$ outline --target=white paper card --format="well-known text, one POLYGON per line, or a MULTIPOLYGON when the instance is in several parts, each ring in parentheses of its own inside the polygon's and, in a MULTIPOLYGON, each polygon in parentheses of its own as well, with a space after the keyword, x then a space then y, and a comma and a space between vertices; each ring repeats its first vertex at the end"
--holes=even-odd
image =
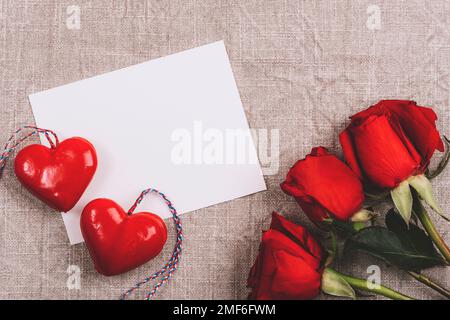
MULTIPOLYGON (((112 198, 127 211, 142 190, 151 187, 159 189, 171 199, 179 212, 184 213, 230 200, 266 189, 260 165, 257 160, 255 148, 250 138, 248 160, 234 159, 233 148, 230 140, 233 132, 250 132, 223 41, 220 41, 129 67, 34 94, 29 97, 37 126, 54 130, 61 140, 74 136, 84 137, 94 144, 98 157, 98 168, 93 180, 78 203, 70 212, 62 214, 71 245, 83 241, 79 225, 79 218, 83 208, 89 201, 101 197, 112 198), (216 152, 222 147, 223 152, 216 152)), ((170 217, 170 213, 161 200, 149 195, 135 211, 151 211, 165 218, 170 217)), ((48 145, 42 136, 41 142, 48 145)))

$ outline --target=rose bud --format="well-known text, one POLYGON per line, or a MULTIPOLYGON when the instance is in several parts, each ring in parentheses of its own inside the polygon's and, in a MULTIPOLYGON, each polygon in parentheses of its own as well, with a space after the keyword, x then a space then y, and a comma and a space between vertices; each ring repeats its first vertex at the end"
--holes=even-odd
POLYGON ((383 100, 373 106, 352 116, 350 125, 340 134, 340 141, 348 164, 368 185, 380 189, 391 190, 392 199, 403 218, 408 223, 411 215, 412 203, 412 196, 409 186, 413 187, 419 194, 435 211, 442 213, 432 194, 431 185, 427 178, 423 175, 435 150, 444 151, 444 146, 435 124, 437 117, 432 109, 419 106, 414 101, 390 100, 383 100))
POLYGON ((270 229, 263 233, 258 255, 254 264, 250 271, 248 279, 248 286, 252 289, 248 299, 267 300, 277 300, 281 299, 290 300, 312 299, 318 296, 320 291, 335 296, 355 298, 355 289, 383 295, 392 299, 408 300, 412 298, 381 285, 376 290, 367 286, 367 281, 340 273, 324 265, 326 258, 325 251, 312 235, 304 228, 291 222, 274 212, 272 218, 270 229))
POLYGON ((253 288, 248 298, 261 300, 274 299, 311 299, 317 296, 320 290, 324 256, 322 248, 310 234, 304 228, 289 221, 276 213, 272 213, 272 222, 269 230, 263 233, 258 256, 250 272, 248 280, 248 287, 253 288))
POLYGON ((284 182, 281 184, 281 188, 285 193, 294 197, 310 220, 320 227, 323 220, 331 218, 343 221, 347 221, 354 216, 356 221, 363 221, 371 218, 370 212, 361 208, 365 198, 361 181, 355 173, 334 155, 327 152, 325 148, 321 147, 317 147, 312 149, 311 153, 301 160, 297 161, 289 171, 284 182))

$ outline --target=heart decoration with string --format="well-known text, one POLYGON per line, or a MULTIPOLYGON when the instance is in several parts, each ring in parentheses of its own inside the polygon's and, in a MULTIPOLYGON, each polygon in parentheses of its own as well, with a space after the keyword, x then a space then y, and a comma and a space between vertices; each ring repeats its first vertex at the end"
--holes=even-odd
POLYGON ((137 206, 150 193, 159 196, 165 202, 172 216, 176 231, 176 241, 171 256, 166 264, 161 269, 137 283, 121 295, 122 300, 146 283, 156 279, 161 278, 146 295, 147 300, 151 299, 162 286, 171 278, 178 267, 182 251, 183 233, 181 218, 172 203, 165 194, 154 188, 144 189, 126 214, 121 207, 111 200, 107 199, 96 199, 86 206, 81 217, 80 226, 88 248, 97 270, 101 273, 113 275, 128 271, 146 262, 158 254, 162 249, 167 238, 167 230, 161 218, 149 212, 133 213, 137 206), (128 252, 131 246, 133 252, 128 252))
MULTIPOLYGON (((136 207, 149 192, 159 195, 165 202, 171 213, 176 229, 176 242, 170 259, 160 270, 147 277, 122 294, 121 299, 125 298, 135 290, 150 281, 162 277, 147 294, 147 299, 152 298, 159 288, 169 280, 177 269, 182 250, 183 237, 181 220, 176 210, 169 199, 161 192, 152 188, 143 191, 127 213, 116 203, 112 200, 106 199, 95 199, 86 205, 81 216, 80 225, 83 236, 97 271, 102 274, 108 276, 124 273, 141 265, 153 258, 161 252, 167 239, 167 229, 163 220, 158 216, 152 213, 144 212, 132 214, 136 207)), ((15 131, 8 140, 0 157, 0 177, 8 159, 21 143, 30 137, 37 134, 44 134, 50 146, 48 147, 38 144, 32 144, 19 151, 15 159, 14 170, 16 176, 23 186, 38 198, 51 207, 61 211, 66 212, 73 208, 83 194, 94 176, 97 166, 97 155, 94 147, 88 140, 78 137, 69 138, 60 142, 57 136, 53 131, 32 126, 25 126, 15 131), (29 132, 22 135, 25 131, 29 132)))
POLYGON ((160 253, 167 239, 167 229, 163 220, 158 216, 149 212, 143 212, 132 214, 131 209, 127 214, 115 201, 108 199, 100 198, 89 202, 84 208, 81 216, 80 225, 83 237, 87 246, 97 271, 103 275, 110 276, 124 273, 141 265, 153 258, 160 253))
POLYGON ((8 141, 0 158, 0 175, 6 163, 7 159, 19 144, 34 134, 44 133, 51 147, 38 144, 32 144, 19 151, 15 159, 14 172, 20 183, 35 196, 51 207, 65 213, 74 207, 90 183, 95 173, 97 166, 97 156, 94 146, 84 138, 77 137, 69 138, 60 142, 57 136, 53 131, 30 126, 25 126, 16 131, 8 141), (22 131, 30 129, 34 130, 14 142, 22 131))

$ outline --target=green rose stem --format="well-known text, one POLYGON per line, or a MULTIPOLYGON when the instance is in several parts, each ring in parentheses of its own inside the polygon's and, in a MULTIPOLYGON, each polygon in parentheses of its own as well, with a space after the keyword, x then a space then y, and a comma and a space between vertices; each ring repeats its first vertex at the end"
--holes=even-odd
POLYGON ((381 295, 394 300, 415 300, 410 297, 403 294, 381 285, 379 285, 374 288, 369 288, 367 284, 367 280, 347 275, 340 273, 333 269, 326 268, 327 271, 345 280, 352 288, 381 295))
POLYGON ((450 299, 450 291, 442 287, 434 282, 429 278, 421 274, 411 271, 406 272, 413 277, 418 281, 424 284, 438 292, 447 298, 450 299))
POLYGON ((413 193, 414 203, 413 211, 432 240, 437 248, 441 253, 449 265, 450 263, 450 249, 444 241, 436 229, 428 213, 422 204, 418 197, 417 193, 412 190, 413 193))

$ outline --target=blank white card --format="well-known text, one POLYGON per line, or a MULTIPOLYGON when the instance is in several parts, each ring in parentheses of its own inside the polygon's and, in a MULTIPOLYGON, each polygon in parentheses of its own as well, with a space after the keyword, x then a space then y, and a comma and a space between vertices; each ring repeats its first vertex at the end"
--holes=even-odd
MULTIPOLYGON (((37 127, 53 129, 61 140, 74 136, 84 137, 94 144, 98 157, 98 168, 93 180, 76 206, 63 216, 70 243, 75 244, 83 241, 79 226, 79 218, 83 208, 89 201, 101 197, 111 198, 127 211, 142 190, 151 187, 161 190, 171 199, 179 213, 185 213, 257 192, 266 189, 260 165, 257 160, 256 150, 249 133, 249 129, 224 44, 220 41, 101 75, 30 95, 30 101, 37 127), (245 139, 245 151, 241 148, 245 139)), ((165 218, 170 217, 170 213, 161 200, 149 194, 135 211, 151 211, 165 218)), ((48 144, 42 136, 41 143, 48 144)), ((166 220, 169 228, 172 221, 166 220)))

